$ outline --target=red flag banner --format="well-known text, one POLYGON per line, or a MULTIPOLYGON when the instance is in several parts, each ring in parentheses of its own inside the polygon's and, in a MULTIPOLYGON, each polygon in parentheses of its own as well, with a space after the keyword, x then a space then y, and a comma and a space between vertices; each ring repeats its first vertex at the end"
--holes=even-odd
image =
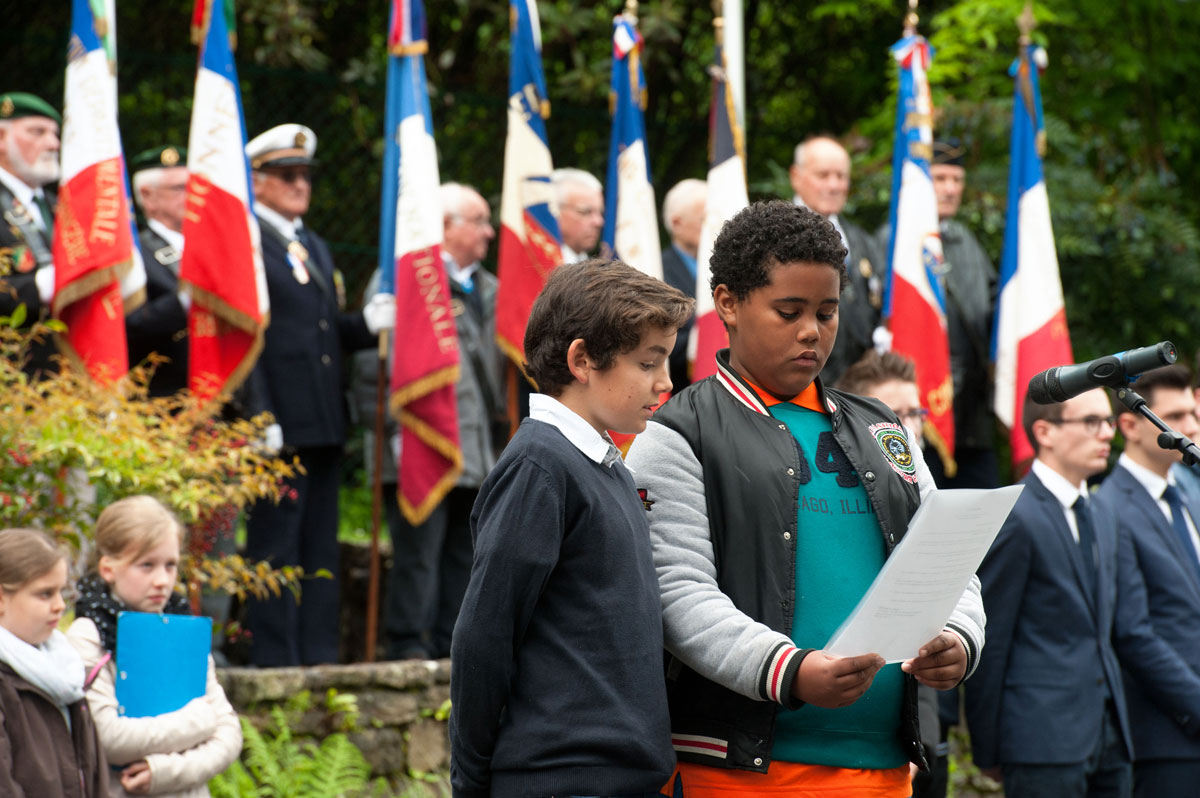
POLYGON ((52 250, 55 267, 55 291, 52 303, 53 314, 69 328, 59 342, 71 361, 84 368, 98 382, 107 383, 122 377, 128 371, 120 280, 133 270, 133 243, 123 157, 117 121, 116 93, 107 55, 96 33, 96 22, 87 0, 74 0, 71 38, 68 51, 62 144, 62 170, 52 250))

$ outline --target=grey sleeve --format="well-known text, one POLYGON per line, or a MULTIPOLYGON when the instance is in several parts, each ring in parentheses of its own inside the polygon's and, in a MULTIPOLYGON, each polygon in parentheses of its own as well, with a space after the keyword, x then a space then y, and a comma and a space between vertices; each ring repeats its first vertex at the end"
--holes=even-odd
POLYGON ((704 491, 702 467, 682 435, 652 420, 633 443, 626 461, 638 488, 644 491, 656 569, 662 598, 665 647, 674 655, 705 678, 752 699, 775 701, 789 707, 799 706, 789 690, 805 652, 796 648, 788 637, 756 621, 740 611, 718 585, 704 491))

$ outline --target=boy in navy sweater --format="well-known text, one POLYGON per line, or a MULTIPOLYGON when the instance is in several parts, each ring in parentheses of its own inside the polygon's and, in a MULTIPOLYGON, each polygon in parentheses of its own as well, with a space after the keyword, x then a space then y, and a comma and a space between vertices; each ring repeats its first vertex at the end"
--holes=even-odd
POLYGON ((692 315, 692 298, 619 262, 591 261, 554 270, 532 310, 525 335, 526 369, 541 391, 531 396, 530 413, 483 484, 471 516, 476 559, 452 641, 451 773, 454 796, 630 796, 656 793, 674 767, 662 666, 661 606, 643 504, 608 432, 641 433, 660 395, 671 390, 667 362, 679 328, 692 315))

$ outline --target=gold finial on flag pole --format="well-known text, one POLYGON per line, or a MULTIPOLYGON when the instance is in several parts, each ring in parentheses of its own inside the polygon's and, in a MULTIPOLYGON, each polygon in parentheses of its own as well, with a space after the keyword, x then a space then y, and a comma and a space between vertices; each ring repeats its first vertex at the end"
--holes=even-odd
POLYGON ((1031 43, 1031 34, 1037 25, 1036 19, 1034 15, 1033 4, 1032 0, 1027 0, 1022 13, 1017 19, 1017 24, 1020 34, 1020 44, 1022 48, 1031 43))
POLYGON ((908 11, 905 17, 904 26, 904 36, 911 36, 916 34, 919 20, 917 12, 918 0, 909 0, 908 5, 908 11))

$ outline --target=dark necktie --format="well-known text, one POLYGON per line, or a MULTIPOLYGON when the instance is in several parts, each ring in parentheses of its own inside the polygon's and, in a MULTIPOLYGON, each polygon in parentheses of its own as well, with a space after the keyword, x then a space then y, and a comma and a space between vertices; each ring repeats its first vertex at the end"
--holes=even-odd
POLYGON ((34 201, 42 217, 42 224, 43 230, 50 234, 53 232, 54 222, 54 217, 46 197, 41 193, 34 194, 34 201))
POLYGON ((1094 529, 1087 500, 1081 496, 1073 505, 1078 531, 1080 553, 1082 557, 1088 581, 1087 587, 1091 594, 1095 596, 1097 581, 1096 542, 1094 529))
POLYGON ((1179 491, 1175 486, 1168 484, 1163 492, 1162 497, 1167 503, 1171 513, 1173 528, 1183 548, 1183 556, 1190 563, 1196 576, 1200 580, 1200 562, 1197 558, 1196 550, 1184 516, 1185 507, 1179 491))

